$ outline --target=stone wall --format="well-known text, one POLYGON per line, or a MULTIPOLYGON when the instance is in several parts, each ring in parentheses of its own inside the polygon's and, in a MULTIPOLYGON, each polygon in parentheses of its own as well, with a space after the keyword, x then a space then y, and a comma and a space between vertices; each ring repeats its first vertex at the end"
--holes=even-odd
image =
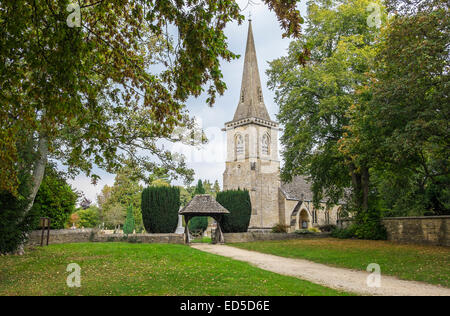
MULTIPOLYGON (((450 246, 450 216, 432 216, 428 217, 405 217, 383 218, 382 222, 386 229, 388 240, 393 242, 430 245, 450 246)), ((349 227, 353 223, 353 219, 338 219, 338 228, 344 229, 349 227)))
POLYGON ((433 245, 450 246, 450 216, 435 216, 431 217, 410 217, 388 218, 384 218, 382 221, 387 230, 388 240, 403 243, 424 244, 433 245))
MULTIPOLYGON (((79 243, 90 242, 116 242, 125 241, 122 234, 101 234, 98 230, 88 229, 84 229, 80 230, 51 230, 50 233, 49 244, 79 243)), ((133 235, 129 235, 129 239, 142 243, 161 243, 184 244, 183 235, 177 234, 137 234, 133 235)), ((33 231, 30 235, 27 245, 32 246, 38 246, 41 242, 41 231, 33 231)), ((46 243, 47 233, 46 231, 44 234, 44 244, 46 243)))
POLYGON ((298 239, 323 238, 329 237, 331 235, 328 233, 318 233, 306 234, 284 233, 273 233, 251 232, 247 232, 243 233, 225 233, 224 236, 225 243, 236 243, 245 242, 264 241, 268 241, 298 239))

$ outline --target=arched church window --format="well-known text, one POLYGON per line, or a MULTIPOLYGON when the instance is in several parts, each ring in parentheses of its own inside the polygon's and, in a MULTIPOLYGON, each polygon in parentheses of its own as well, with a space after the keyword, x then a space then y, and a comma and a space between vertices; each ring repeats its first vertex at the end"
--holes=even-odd
POLYGON ((244 140, 242 136, 243 135, 238 134, 236 137, 235 143, 236 153, 236 157, 244 154, 244 140))
POLYGON ((241 103, 244 103, 245 99, 244 95, 244 91, 242 91, 241 96, 241 103))
POLYGON ((260 88, 258 88, 258 96, 259 102, 263 102, 263 100, 262 89, 260 88))
POLYGON ((270 136, 268 134, 264 134, 262 138, 262 154, 265 155, 269 155, 270 151, 270 136))

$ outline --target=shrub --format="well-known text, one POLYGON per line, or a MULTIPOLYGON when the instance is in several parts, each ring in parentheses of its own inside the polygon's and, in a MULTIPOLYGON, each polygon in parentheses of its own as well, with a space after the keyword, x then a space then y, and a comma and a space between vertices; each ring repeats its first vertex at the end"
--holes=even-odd
POLYGON ((180 191, 178 187, 172 187, 162 186, 156 187, 152 186, 145 189, 142 193, 142 198, 141 207, 144 226, 147 232, 152 233, 173 233, 177 227, 178 219, 178 213, 180 205, 180 191))
POLYGON ((335 230, 337 228, 336 225, 330 224, 326 225, 323 225, 319 227, 319 230, 322 232, 331 232, 335 230))
POLYGON ((331 236, 335 238, 344 239, 349 239, 354 238, 356 237, 355 233, 356 229, 356 225, 354 224, 347 228, 343 229, 336 228, 336 229, 331 232, 331 236))
POLYGON ((315 233, 307 229, 302 229, 300 230, 296 230, 295 232, 296 234, 303 235, 313 234, 315 233))
POLYGON ((133 208, 131 204, 128 208, 127 212, 127 216, 123 227, 123 233, 127 235, 133 233, 133 232, 135 228, 135 223, 133 213, 133 208))
POLYGON ((22 183, 18 190, 19 192, 17 196, 13 196, 11 193, 2 191, 0 195, 0 254, 5 254, 15 252, 19 247, 22 244, 26 241, 28 233, 32 230, 37 218, 36 212, 32 211, 25 215, 25 210, 28 205, 29 200, 25 198, 28 194, 28 187, 26 184, 25 177, 19 177, 22 183))
POLYGON ((272 232, 275 233, 287 233, 289 226, 280 224, 275 225, 272 229, 272 232))
POLYGON ((221 221, 221 225, 223 232, 227 233, 242 232, 246 232, 248 228, 250 220, 251 212, 251 204, 249 192, 246 190, 230 190, 228 191, 224 191, 217 194, 216 200, 230 212, 230 214, 224 215, 221 221))
POLYGON ((202 216, 198 216, 193 218, 189 221, 189 230, 193 232, 197 231, 201 231, 202 232, 206 230, 208 226, 208 217, 202 216))

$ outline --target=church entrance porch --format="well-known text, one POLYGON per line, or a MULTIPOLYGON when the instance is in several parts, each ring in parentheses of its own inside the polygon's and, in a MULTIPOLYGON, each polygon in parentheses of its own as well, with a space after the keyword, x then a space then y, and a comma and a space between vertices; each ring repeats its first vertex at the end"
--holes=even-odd
POLYGON ((310 228, 310 222, 309 215, 307 211, 303 209, 300 213, 299 220, 299 228, 302 229, 306 229, 310 228))

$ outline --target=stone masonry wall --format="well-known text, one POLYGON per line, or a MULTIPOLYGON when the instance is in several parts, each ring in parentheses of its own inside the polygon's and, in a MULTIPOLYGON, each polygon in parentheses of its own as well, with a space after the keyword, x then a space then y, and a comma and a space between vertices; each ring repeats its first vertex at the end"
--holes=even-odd
MULTIPOLYGON (((84 229, 82 230, 51 230, 50 233, 49 244, 79 243, 83 243, 92 241, 95 242, 117 242, 124 241, 123 239, 124 235, 114 234, 105 235, 100 233, 96 230, 90 229, 84 229)), ((137 234, 128 236, 132 239, 142 243, 161 243, 184 244, 183 235, 177 234, 137 234)), ((41 231, 33 231, 30 236, 27 246, 39 246, 41 241, 41 231)), ((46 243, 47 233, 46 231, 44 234, 44 244, 46 243)))
MULTIPOLYGON (((383 218, 382 222, 386 229, 388 240, 393 242, 430 245, 450 246, 450 216, 432 216, 428 217, 407 217, 383 218)), ((353 223, 353 219, 340 219, 338 222, 338 228, 348 228, 353 223)))
POLYGON ((252 232, 246 232, 244 233, 225 233, 224 236, 225 243, 236 243, 245 242, 264 241, 268 241, 296 239, 324 238, 331 236, 329 233, 319 233, 300 235, 302 234, 288 233, 274 233, 252 232))
POLYGON ((431 217, 410 217, 388 218, 384 218, 382 221, 387 230, 388 240, 403 243, 424 244, 433 245, 450 246, 450 216, 435 216, 431 217))

